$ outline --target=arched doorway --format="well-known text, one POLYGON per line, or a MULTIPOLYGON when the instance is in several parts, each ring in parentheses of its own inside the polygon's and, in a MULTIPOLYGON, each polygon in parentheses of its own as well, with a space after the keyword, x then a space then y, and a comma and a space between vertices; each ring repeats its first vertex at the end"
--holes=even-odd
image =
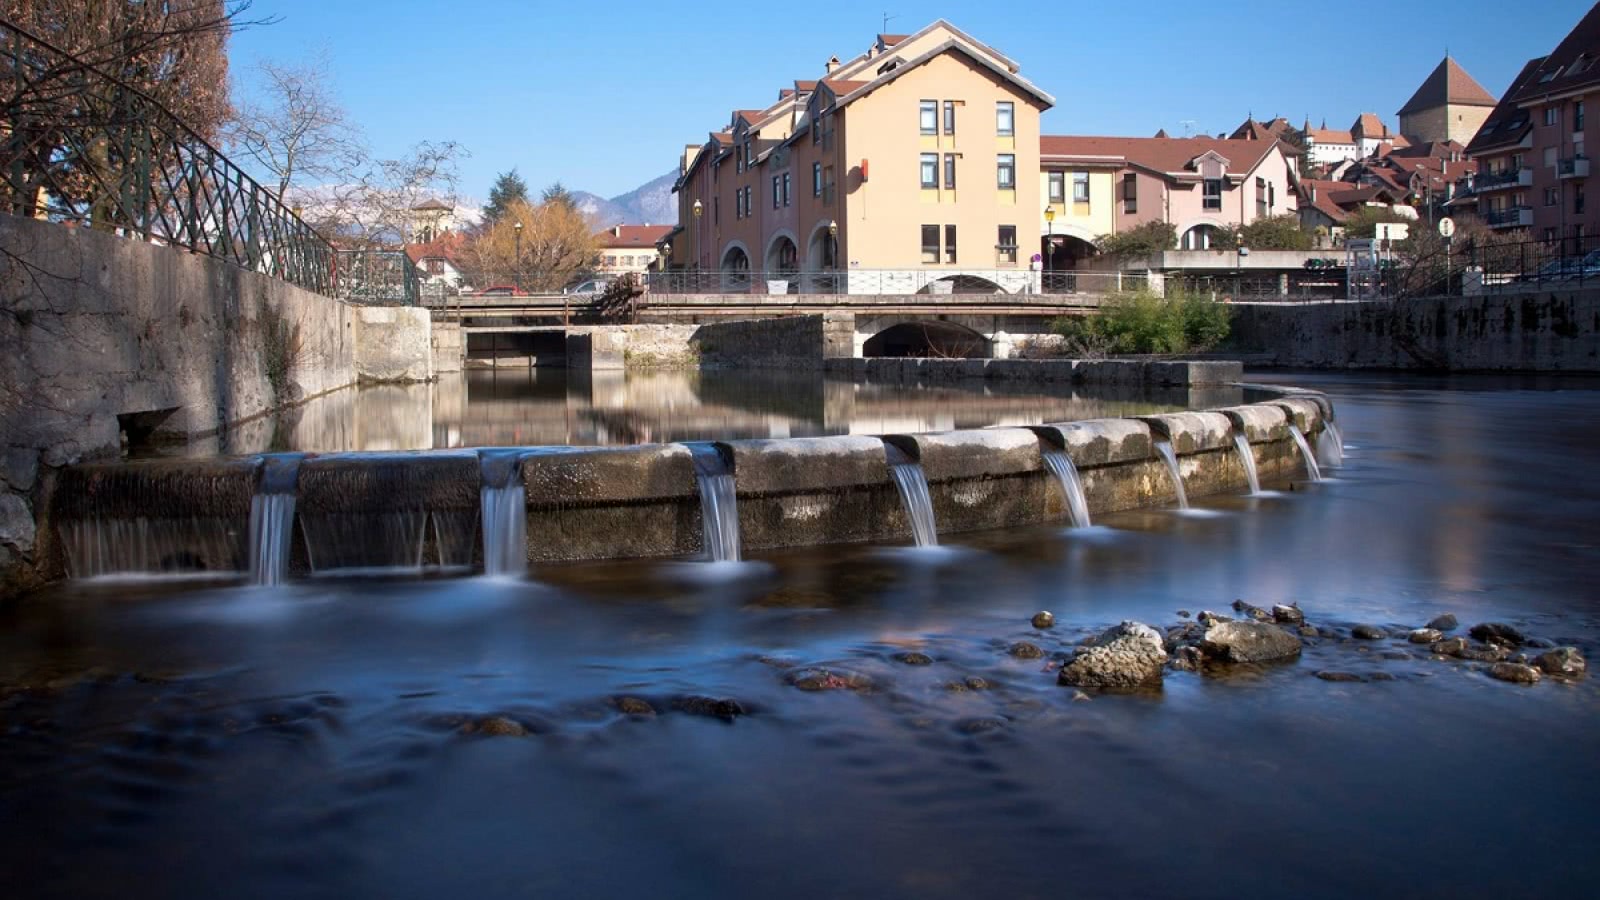
POLYGON ((843 288, 843 279, 834 274, 838 269, 838 241, 834 224, 830 221, 820 223, 813 228, 807 243, 804 285, 803 289, 809 293, 840 293, 843 288))
POLYGON ((725 250, 719 267, 723 274, 723 288, 727 291, 748 290, 750 281, 750 261, 748 253, 742 245, 735 243, 725 250))
POLYGON ((1192 227, 1184 232, 1180 240, 1180 250, 1199 250, 1210 249, 1214 241, 1220 233, 1220 229, 1216 226, 1208 224, 1200 224, 1192 227))
POLYGON ((764 272, 770 291, 777 281, 785 282, 783 293, 799 293, 799 257, 798 248, 793 238, 786 233, 779 232, 768 245, 763 266, 764 272))
POLYGON ((942 321, 920 321, 896 324, 881 331, 866 341, 863 348, 863 356, 868 357, 971 358, 989 358, 991 354, 990 341, 981 334, 965 327, 942 321))

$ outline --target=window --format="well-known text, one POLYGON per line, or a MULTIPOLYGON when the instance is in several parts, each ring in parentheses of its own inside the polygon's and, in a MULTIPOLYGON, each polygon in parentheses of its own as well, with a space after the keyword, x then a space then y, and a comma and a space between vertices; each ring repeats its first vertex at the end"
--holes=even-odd
POLYGON ((1553 187, 1546 187, 1544 193, 1544 206, 1549 207, 1556 206, 1559 202, 1559 194, 1557 189, 1553 187))
POLYGON ((1544 109, 1544 119, 1543 124, 1546 126, 1554 126, 1558 124, 1559 120, 1559 112, 1556 107, 1551 106, 1544 109))
POLYGON ((1580 132, 1584 130, 1585 114, 1584 102, 1580 100, 1575 102, 1574 106, 1573 129, 1574 132, 1580 132))
POLYGON ((957 226, 953 224, 949 224, 945 226, 945 241, 946 263, 953 264, 957 262, 957 226))
POLYGON ((938 188, 938 154, 932 153, 925 153, 920 155, 920 187, 934 189, 938 188))
POLYGON ((605 257, 604 264, 609 267, 613 267, 617 265, 617 256, 608 253, 605 257))
POLYGON ((1584 186, 1581 182, 1573 185, 1573 214, 1581 214, 1585 212, 1585 197, 1584 186))
POLYGON ((1011 154, 999 154, 997 160, 997 186, 1001 189, 1015 189, 1015 156, 1011 154))
POLYGON ((1548 227, 1544 229, 1544 242, 1547 244, 1554 244, 1557 240, 1555 227, 1548 227))
POLYGON ((1089 176, 1087 172, 1073 172, 1073 199, 1075 203, 1090 203, 1089 182, 1089 176))
POLYGON ((1267 185, 1265 179, 1261 177, 1255 178, 1257 217, 1266 217, 1268 214, 1268 202, 1267 185))
POLYGON ((1557 163, 1557 148, 1552 146, 1544 148, 1544 166, 1548 168, 1555 168, 1557 163))
POLYGON ((1122 197, 1125 214, 1135 214, 1137 210, 1137 176, 1133 174, 1124 174, 1122 181, 1122 197))
POLYGON ((782 205, 787 208, 790 204, 791 194, 791 175, 788 171, 782 174, 782 205))
POLYGON ((955 105, 954 101, 946 100, 943 104, 943 121, 944 133, 948 135, 953 135, 956 131, 956 120, 955 105))
POLYGON ((771 177, 771 200, 773 209, 778 209, 781 204, 780 178, 777 174, 771 177))
POLYGON ((1524 164, 1524 158, 1523 154, 1519 152, 1512 155, 1509 162, 1509 170, 1513 172, 1520 171, 1524 164))
POLYGON ((1221 211, 1223 184, 1222 179, 1205 179, 1203 189, 1203 210, 1221 211))
POLYGON ((939 260, 939 225, 921 225, 921 259, 923 263, 937 264, 939 260))
POLYGON ((1016 227, 1012 225, 1000 225, 998 229, 997 256, 997 263, 1004 265, 1015 265, 1017 261, 1017 240, 1016 227))
POLYGON ((996 111, 996 134, 1002 136, 1009 136, 1014 135, 1014 103, 1009 101, 997 102, 996 111))
POLYGON ((937 100, 922 100, 919 106, 919 112, 920 130, 922 134, 927 135, 937 134, 938 121, 937 100))
POLYGON ((815 162, 812 167, 813 183, 813 193, 814 197, 821 197, 823 190, 823 185, 822 166, 820 162, 815 162))
POLYGON ((944 184, 946 189, 953 190, 956 186, 956 154, 948 153, 944 157, 944 184))
POLYGON ((1047 177, 1048 191, 1047 195, 1049 204, 1065 203, 1064 172, 1049 172, 1047 177))

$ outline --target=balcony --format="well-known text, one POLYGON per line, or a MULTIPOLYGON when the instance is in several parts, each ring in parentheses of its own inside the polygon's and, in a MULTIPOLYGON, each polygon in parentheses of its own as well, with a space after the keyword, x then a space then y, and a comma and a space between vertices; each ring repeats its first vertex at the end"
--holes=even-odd
POLYGON ((1484 217, 1487 225, 1492 228, 1520 228, 1532 227, 1532 209, 1528 207, 1512 207, 1510 208, 1488 211, 1484 217))
POLYGON ((1472 192, 1477 193, 1516 188, 1528 188, 1532 186, 1534 171, 1530 168, 1519 168, 1479 174, 1474 177, 1472 184, 1472 192))
POLYGON ((1588 178, 1590 163, 1586 156, 1577 156, 1558 160, 1558 178, 1563 179, 1588 178))

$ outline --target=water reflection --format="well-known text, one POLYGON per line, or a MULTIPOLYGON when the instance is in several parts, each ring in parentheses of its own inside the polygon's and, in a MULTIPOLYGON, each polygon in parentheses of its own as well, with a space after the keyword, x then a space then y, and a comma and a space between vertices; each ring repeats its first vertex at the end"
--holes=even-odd
POLYGON ((243 424, 219 437, 194 442, 181 451, 195 455, 291 451, 385 451, 485 446, 573 445, 590 446, 658 442, 936 431, 1144 414, 1242 402, 1240 388, 1152 389, 972 381, 930 384, 861 382, 825 378, 819 373, 686 371, 678 370, 582 373, 546 368, 500 368, 442 375, 435 384, 361 386, 324 395, 284 413, 243 424))

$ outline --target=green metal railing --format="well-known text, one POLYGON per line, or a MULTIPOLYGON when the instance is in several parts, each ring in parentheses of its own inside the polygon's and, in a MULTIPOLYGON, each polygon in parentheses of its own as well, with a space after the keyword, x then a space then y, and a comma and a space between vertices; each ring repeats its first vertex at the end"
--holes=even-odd
POLYGON ((337 294, 339 299, 366 305, 399 305, 414 306, 420 303, 421 284, 418 270, 403 251, 387 250, 336 251, 337 294))
POLYGON ((297 214, 154 99, 6 21, 0 19, 0 210, 16 215, 70 223, 188 249, 331 296, 338 295, 334 248, 297 214))

